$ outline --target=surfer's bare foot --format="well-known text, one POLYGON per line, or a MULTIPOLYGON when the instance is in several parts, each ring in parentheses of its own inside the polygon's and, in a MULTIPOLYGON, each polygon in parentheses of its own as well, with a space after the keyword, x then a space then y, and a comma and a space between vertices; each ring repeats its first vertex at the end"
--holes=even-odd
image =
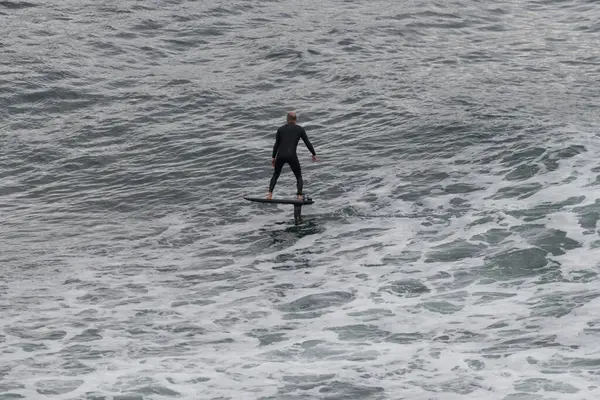
POLYGON ((267 200, 272 200, 272 192, 268 192, 267 196, 267 200))
POLYGON ((297 197, 299 200, 303 200, 303 195, 297 195, 297 197))

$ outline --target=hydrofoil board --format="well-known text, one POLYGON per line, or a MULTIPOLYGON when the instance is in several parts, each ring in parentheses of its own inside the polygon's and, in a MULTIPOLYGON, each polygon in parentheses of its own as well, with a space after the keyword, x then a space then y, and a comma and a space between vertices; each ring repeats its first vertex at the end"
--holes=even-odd
POLYGON ((301 205, 309 205, 315 203, 312 199, 305 195, 302 200, 297 198, 274 198, 270 200, 263 197, 251 197, 245 196, 244 199, 255 202, 264 203, 284 204, 301 205))

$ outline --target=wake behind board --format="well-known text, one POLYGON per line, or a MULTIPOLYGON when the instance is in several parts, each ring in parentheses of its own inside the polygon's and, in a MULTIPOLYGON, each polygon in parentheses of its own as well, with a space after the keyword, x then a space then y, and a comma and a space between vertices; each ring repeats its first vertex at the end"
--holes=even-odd
POLYGON ((295 198, 274 198, 270 200, 266 199, 267 198, 251 197, 245 196, 244 199, 255 202, 264 203, 282 204, 303 205, 309 205, 314 203, 313 200, 306 196, 302 200, 295 198))

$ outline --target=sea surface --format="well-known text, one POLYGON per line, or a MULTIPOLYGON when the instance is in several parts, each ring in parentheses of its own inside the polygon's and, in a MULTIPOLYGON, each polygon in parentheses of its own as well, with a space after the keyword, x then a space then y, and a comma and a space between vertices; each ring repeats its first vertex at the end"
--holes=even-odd
MULTIPOLYGON (((593 400, 600 396, 600 3, 591 0, 267 1, 0 0, 0 399, 102 400, 197 399, 218 400, 593 400), (304 223, 294 224, 292 206, 252 203, 242 197, 267 195, 275 133, 289 110, 295 110, 319 157, 314 163, 302 141, 298 148, 306 192, 316 203, 303 207, 304 223)), ((275 198, 295 196, 295 178, 286 165, 274 191, 275 198)))

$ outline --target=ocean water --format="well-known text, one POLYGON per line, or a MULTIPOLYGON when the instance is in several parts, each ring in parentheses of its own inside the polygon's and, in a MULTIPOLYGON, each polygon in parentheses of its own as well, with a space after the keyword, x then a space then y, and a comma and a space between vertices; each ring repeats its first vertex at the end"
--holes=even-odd
MULTIPOLYGON (((0 399, 129 400, 165 399, 348 400, 590 400, 600 398, 600 161, 600 55, 600 6, 591 0, 508 1, 449 0, 431 1, 185 1, 1 0, 0 17, 0 399), (243 195, 266 196, 274 136, 289 110, 295 110, 319 156, 314 164, 301 141, 298 149, 306 191, 316 202, 303 208, 304 224, 294 225, 291 206, 248 203, 243 195)), ((275 189, 274 197, 294 196, 296 179, 286 165, 275 189)))

